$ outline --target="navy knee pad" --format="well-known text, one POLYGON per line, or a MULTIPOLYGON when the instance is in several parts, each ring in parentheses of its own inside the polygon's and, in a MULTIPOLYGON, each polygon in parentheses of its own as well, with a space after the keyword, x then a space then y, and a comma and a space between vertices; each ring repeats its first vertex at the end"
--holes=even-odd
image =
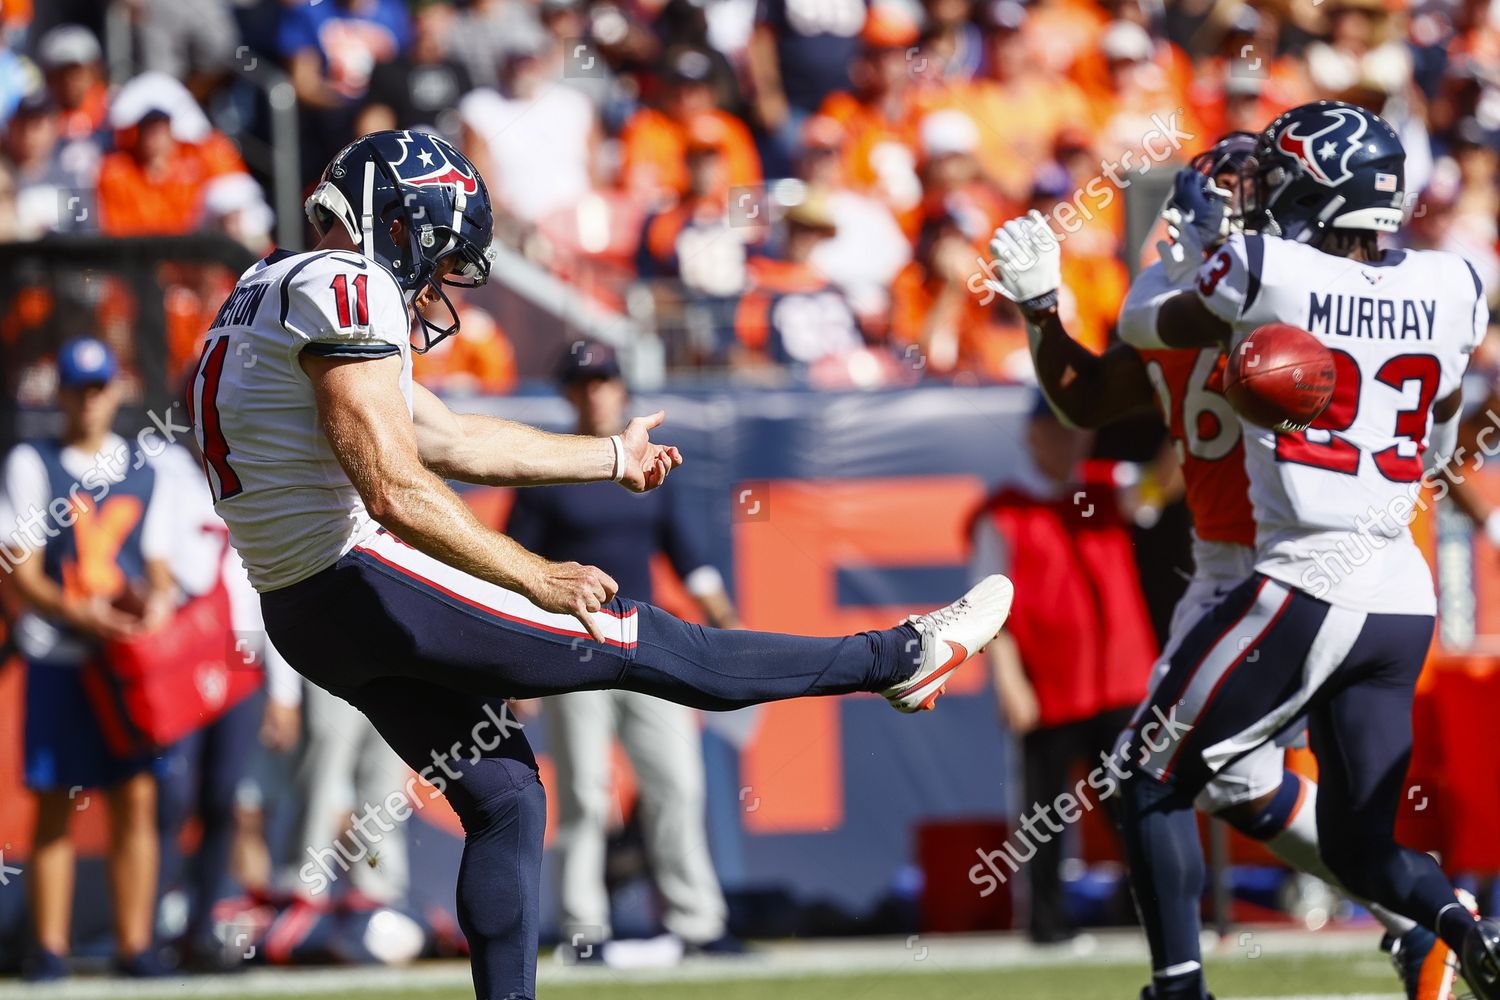
POLYGON ((1282 782, 1269 803, 1252 819, 1239 829, 1245 835, 1261 841, 1268 841, 1287 828, 1302 796, 1302 783, 1300 777, 1293 771, 1284 771, 1282 782))

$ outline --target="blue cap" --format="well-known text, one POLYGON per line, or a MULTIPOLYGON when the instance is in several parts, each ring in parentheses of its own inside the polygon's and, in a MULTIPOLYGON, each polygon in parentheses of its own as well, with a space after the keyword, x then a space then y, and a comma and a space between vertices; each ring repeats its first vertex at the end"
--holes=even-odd
POLYGON ((565 387, 597 379, 620 379, 623 373, 615 351, 608 345, 595 341, 576 341, 561 359, 556 373, 558 382, 565 387))
POLYGON ((58 384, 64 388, 76 388, 87 385, 106 383, 114 377, 118 368, 114 353, 101 341, 92 337, 80 337, 64 342, 57 355, 58 384))

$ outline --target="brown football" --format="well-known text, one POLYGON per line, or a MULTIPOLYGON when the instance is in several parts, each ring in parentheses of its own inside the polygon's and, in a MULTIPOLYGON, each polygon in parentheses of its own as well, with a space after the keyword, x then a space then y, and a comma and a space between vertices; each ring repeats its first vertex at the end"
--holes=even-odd
POLYGON ((1307 331, 1288 324, 1272 323, 1257 328, 1231 351, 1225 371, 1225 395, 1239 414, 1256 425, 1281 431, 1297 431, 1305 428, 1323 412, 1332 397, 1335 384, 1335 363, 1331 351, 1307 331))

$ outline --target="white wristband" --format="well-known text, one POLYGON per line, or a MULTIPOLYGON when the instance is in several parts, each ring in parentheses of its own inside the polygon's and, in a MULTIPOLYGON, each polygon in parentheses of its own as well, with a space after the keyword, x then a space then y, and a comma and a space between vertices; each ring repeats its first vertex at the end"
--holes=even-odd
POLYGON ((610 439, 614 452, 614 461, 612 477, 613 482, 619 483, 623 481, 626 469, 625 464, 625 452, 621 435, 613 435, 610 439))

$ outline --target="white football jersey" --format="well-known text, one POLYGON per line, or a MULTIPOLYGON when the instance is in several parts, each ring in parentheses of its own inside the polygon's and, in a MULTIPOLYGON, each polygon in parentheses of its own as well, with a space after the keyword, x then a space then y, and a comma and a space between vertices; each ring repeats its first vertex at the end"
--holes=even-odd
POLYGON ((1388 251, 1379 263, 1360 263, 1280 238, 1236 234, 1206 260, 1199 273, 1197 292, 1209 310, 1232 326, 1236 345, 1265 323, 1283 322, 1309 331, 1334 353, 1337 386, 1328 408, 1305 432, 1281 434, 1242 421, 1252 504, 1257 524, 1257 570, 1337 605, 1367 612, 1434 614, 1432 577, 1409 532, 1434 402, 1458 389, 1471 353, 1485 333, 1488 311, 1480 279, 1462 257, 1441 251, 1388 251))
POLYGON ((396 279, 387 269, 353 251, 319 251, 273 256, 249 268, 220 309, 208 334, 190 392, 194 431, 218 511, 257 591, 286 587, 325 568, 377 530, 359 495, 343 470, 321 429, 314 391, 299 359, 304 352, 326 357, 357 358, 402 357, 400 385, 410 410, 412 389, 408 310, 396 279))

